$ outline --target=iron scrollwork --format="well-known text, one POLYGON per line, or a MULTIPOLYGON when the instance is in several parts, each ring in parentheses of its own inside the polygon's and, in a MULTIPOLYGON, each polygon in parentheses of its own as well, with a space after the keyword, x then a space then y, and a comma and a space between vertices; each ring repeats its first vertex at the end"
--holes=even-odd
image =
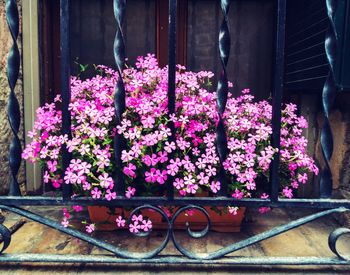
MULTIPOLYGON (((203 207, 195 205, 190 205, 179 208, 170 219, 162 208, 150 205, 145 205, 137 207, 131 212, 130 217, 138 213, 143 210, 148 209, 155 211, 160 215, 167 225, 166 234, 162 243, 152 251, 143 253, 133 252, 121 249, 104 241, 95 238, 72 228, 66 228, 56 222, 31 212, 27 210, 12 206, 0 205, 0 209, 9 211, 32 220, 48 226, 71 236, 87 242, 100 248, 113 253, 114 255, 123 259, 136 259, 140 261, 155 260, 162 263, 159 253, 165 249, 170 239, 172 240, 176 249, 180 252, 182 256, 177 257, 177 263, 180 263, 182 258, 201 262, 229 258, 225 257, 229 254, 278 235, 318 219, 334 213, 340 213, 349 212, 350 209, 342 207, 323 211, 309 215, 271 229, 243 240, 228 245, 213 252, 199 255, 185 248, 177 241, 174 227, 174 223, 178 216, 185 211, 193 209, 198 211, 205 215, 207 219, 207 224, 203 230, 194 232, 190 228, 189 224, 186 225, 189 236, 193 238, 200 238, 205 236, 209 233, 210 227, 210 217, 203 207)), ((329 258, 323 259, 325 263, 350 264, 350 255, 343 255, 336 249, 336 244, 340 237, 346 234, 350 234, 350 229, 346 228, 339 228, 330 233, 328 241, 330 250, 339 257, 339 261, 329 258)), ((3 239, 4 244, 0 252, 1 253, 8 247, 11 241, 11 233, 4 225, 0 224, 0 233, 3 239)), ((279 259, 281 264, 286 263, 291 264, 289 257, 279 259)), ((149 233, 143 234, 135 234, 140 237, 149 237, 149 233)), ((6 257, 1 256, 0 261, 7 261, 6 257)), ((299 259, 308 263, 307 257, 299 259)), ((80 261, 85 262, 84 257, 80 261)), ((323 263, 320 259, 318 263, 323 263)), ((271 263, 277 264, 277 261, 271 263)), ((108 262, 108 258, 104 259, 108 262)), ((313 262, 310 258, 310 263, 313 262)))

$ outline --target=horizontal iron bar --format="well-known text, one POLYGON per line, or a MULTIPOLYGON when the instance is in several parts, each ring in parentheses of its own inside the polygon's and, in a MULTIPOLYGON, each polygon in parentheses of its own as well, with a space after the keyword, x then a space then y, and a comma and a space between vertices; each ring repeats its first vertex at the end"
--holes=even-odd
POLYGON ((94 200, 90 198, 73 198, 72 200, 66 201, 59 197, 57 198, 52 197, 34 196, 19 197, 15 196, 0 196, 0 204, 7 205, 13 205, 17 206, 24 205, 40 205, 45 206, 62 205, 88 205, 111 206, 139 206, 144 204, 148 204, 160 206, 168 205, 179 206, 183 206, 191 204, 195 205, 212 206, 226 206, 230 205, 234 206, 261 207, 259 206, 279 207, 286 208, 290 207, 309 208, 321 208, 326 209, 343 207, 350 208, 350 200, 336 199, 279 199, 278 201, 274 202, 262 199, 244 199, 238 200, 225 197, 191 197, 168 199, 165 197, 134 197, 129 199, 124 197, 117 197, 117 199, 112 201, 100 200, 94 200))
POLYGON ((219 260, 196 260, 190 259, 180 256, 162 256, 150 259, 125 259, 112 256, 88 255, 78 255, 70 254, 72 255, 49 254, 33 254, 29 253, 17 254, 9 254, 5 253, 0 256, 0 262, 49 262, 72 263, 98 263, 103 264, 107 263, 126 264, 200 264, 205 264, 212 265, 217 264, 224 265, 222 264, 243 265, 350 265, 350 261, 341 260, 336 258, 316 257, 238 257, 225 257, 219 260))

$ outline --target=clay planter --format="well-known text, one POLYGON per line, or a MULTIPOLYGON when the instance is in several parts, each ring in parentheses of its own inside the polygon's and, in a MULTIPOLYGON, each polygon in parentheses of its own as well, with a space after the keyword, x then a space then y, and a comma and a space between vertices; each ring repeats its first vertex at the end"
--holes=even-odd
MULTIPOLYGON (((243 218, 244 218, 245 208, 241 207, 238 211, 237 215, 227 214, 223 213, 220 215, 208 207, 204 207, 210 216, 211 224, 211 230, 218 232, 239 232, 243 218)), ((123 213, 123 208, 115 208, 113 215, 109 208, 101 206, 88 206, 88 210, 91 222, 97 224, 98 230, 102 230, 109 231, 118 229, 115 221, 117 217, 123 213)), ((189 222, 191 230, 201 230, 207 225, 207 221, 205 215, 194 209, 192 215, 186 215, 183 211, 177 218, 174 225, 175 229, 186 229, 186 222, 189 222)), ((141 211, 143 216, 148 218, 152 221, 153 229, 167 229, 167 225, 159 214, 154 211, 145 209, 141 211)), ((130 211, 124 211, 124 215, 129 215, 130 211)))

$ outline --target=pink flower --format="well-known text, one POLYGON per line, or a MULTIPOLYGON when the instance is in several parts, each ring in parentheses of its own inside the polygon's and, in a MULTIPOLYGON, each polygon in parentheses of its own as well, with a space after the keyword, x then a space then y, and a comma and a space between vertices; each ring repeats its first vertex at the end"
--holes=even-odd
POLYGON ((166 140, 164 150, 169 153, 170 153, 176 149, 175 143, 174 142, 170 142, 170 143, 167 141, 166 140))
POLYGON ((73 205, 72 207, 75 212, 79 212, 83 211, 83 207, 79 205, 73 205))
POLYGON ((131 219, 132 221, 137 222, 141 222, 143 220, 143 216, 141 214, 139 215, 133 215, 131 219))
POLYGON ((48 168, 50 171, 51 172, 55 172, 57 169, 57 161, 55 160, 53 161, 48 161, 47 164, 48 168))
POLYGON ((67 208, 63 208, 62 212, 63 210, 63 216, 68 219, 70 218, 70 215, 67 208))
POLYGON ((168 160, 167 153, 165 152, 161 153, 163 152, 158 152, 159 159, 160 163, 163 163, 167 161, 168 160))
POLYGON ((211 185, 210 186, 211 190, 213 193, 217 193, 220 189, 221 188, 220 183, 219 181, 212 181, 211 185))
POLYGON ((133 178, 136 178, 136 175, 134 171, 136 170, 136 166, 134 164, 130 163, 125 167, 123 169, 124 174, 133 178))
POLYGON ((187 193, 194 194, 196 193, 198 189, 198 185, 196 184, 188 184, 186 187, 186 189, 187 193))
POLYGON ((135 224, 129 224, 129 230, 130 232, 135 234, 138 233, 139 233, 139 229, 142 227, 138 224, 138 222, 133 223, 135 224))
POLYGON ((116 199, 116 192, 112 192, 108 189, 106 192, 106 193, 105 197, 107 201, 111 201, 112 199, 116 199))
POLYGON ((118 219, 117 217, 116 222, 118 227, 125 227, 126 221, 126 220, 121 217, 123 216, 118 216, 118 219))
POLYGON ((199 179, 199 184, 201 185, 205 185, 209 183, 209 176, 206 176, 204 172, 200 172, 198 176, 197 177, 198 181, 199 179))
POLYGON ((147 170, 145 173, 145 178, 146 182, 150 182, 152 183, 156 182, 158 177, 157 176, 157 171, 160 171, 155 169, 156 168, 151 168, 149 172, 147 170))
POLYGON ((184 181, 182 179, 176 178, 173 184, 176 189, 180 189, 184 187, 184 181))
POLYGON ((237 215, 238 213, 239 208, 238 207, 234 207, 230 206, 228 208, 229 213, 233 215, 237 215))
POLYGON ((61 225, 64 227, 68 227, 69 225, 69 221, 65 216, 61 222, 61 225))
POLYGON ((234 193, 232 195, 233 198, 238 199, 242 199, 244 195, 244 193, 236 188, 234 193))
POLYGON ((115 185, 113 184, 113 180, 109 175, 108 173, 103 173, 103 174, 98 177, 98 178, 100 181, 100 186, 103 188, 112 188, 111 186, 115 185))
POLYGON ((293 197, 293 193, 292 189, 291 189, 287 187, 285 187, 282 191, 283 195, 288 198, 291 199, 293 197))
POLYGON ((305 184, 307 182, 308 178, 307 174, 305 173, 301 174, 298 174, 297 178, 298 176, 298 181, 301 183, 305 184))
POLYGON ((260 207, 259 210, 260 213, 263 214, 268 212, 272 209, 269 207, 260 207))
POLYGON ((95 231, 95 225, 94 224, 90 224, 86 226, 86 232, 90 234, 95 231))
POLYGON ((125 196, 128 198, 130 198, 135 195, 136 189, 129 186, 126 191, 125 196))
POLYGON ((176 174, 179 170, 178 166, 175 164, 169 164, 167 167, 167 173, 172 176, 175 176, 176 174))
POLYGON ((216 176, 216 168, 215 168, 210 165, 209 165, 205 171, 209 177, 214 176, 216 176))
POLYGON ((98 189, 96 186, 91 192, 92 198, 95 199, 100 199, 102 194, 103 193, 99 190, 98 189))
POLYGON ((48 172, 49 171, 45 171, 43 177, 43 179, 44 183, 48 183, 50 178, 50 176, 48 172))
POLYGON ((165 170, 161 171, 157 170, 156 173, 156 178, 157 176, 156 181, 160 184, 164 184, 167 179, 167 171, 165 170))
POLYGON ((61 179, 59 180, 53 179, 52 182, 52 186, 57 189, 59 189, 63 181, 61 179))
POLYGON ((147 232, 151 230, 152 228, 152 223, 150 219, 146 219, 148 220, 143 220, 141 225, 140 227, 143 231, 147 232))

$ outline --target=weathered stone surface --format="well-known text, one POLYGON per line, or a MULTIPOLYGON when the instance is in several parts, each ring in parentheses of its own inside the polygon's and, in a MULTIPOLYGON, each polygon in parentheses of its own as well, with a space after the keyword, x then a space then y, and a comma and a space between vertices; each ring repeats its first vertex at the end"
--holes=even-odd
MULTIPOLYGON (((0 0, 0 41, 1 45, 0 50, 0 164, 0 194, 4 194, 8 189, 9 174, 8 161, 8 156, 9 146, 12 135, 7 119, 7 106, 9 90, 6 74, 7 55, 12 44, 12 40, 7 26, 5 14, 5 0, 0 0)), ((19 79, 16 88, 16 92, 20 105, 22 115, 23 113, 23 103, 22 80, 22 71, 21 69, 19 79)), ((24 170, 22 165, 19 175, 19 182, 24 183, 24 170)), ((21 119, 21 124, 19 136, 23 145, 23 119, 21 119)), ((18 42, 19 47, 21 52, 21 25, 20 27, 20 32, 18 42)), ((20 17, 21 17, 21 1, 18 0, 18 5, 20 17)))

